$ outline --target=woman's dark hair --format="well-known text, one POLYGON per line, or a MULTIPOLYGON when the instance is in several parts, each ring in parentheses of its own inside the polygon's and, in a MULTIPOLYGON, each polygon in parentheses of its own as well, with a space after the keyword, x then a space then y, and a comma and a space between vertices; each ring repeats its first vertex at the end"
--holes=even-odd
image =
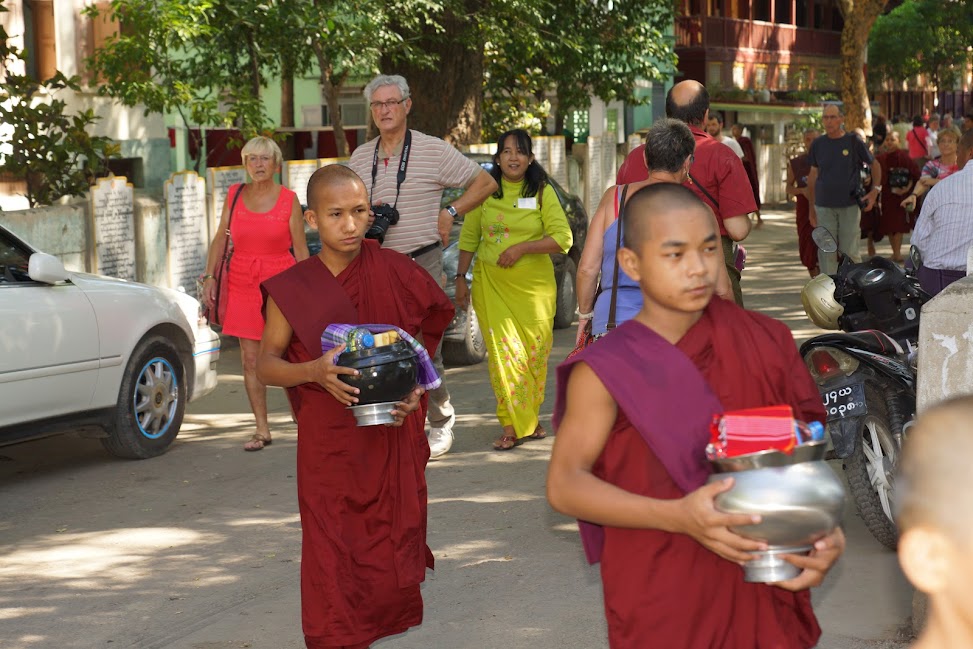
MULTIPOLYGON (((500 154, 508 137, 516 138, 517 149, 530 157, 533 156, 531 137, 524 129, 512 129, 501 134, 497 142, 497 149, 493 159, 493 166, 490 172, 499 187, 493 196, 497 198, 503 198, 502 173, 499 163, 500 154)), ((536 196, 541 187, 547 180, 547 174, 536 161, 532 159, 526 171, 521 197, 536 196)))
POLYGON ((919 127, 923 126, 923 120, 922 116, 916 114, 913 118, 912 123, 913 127, 919 127))

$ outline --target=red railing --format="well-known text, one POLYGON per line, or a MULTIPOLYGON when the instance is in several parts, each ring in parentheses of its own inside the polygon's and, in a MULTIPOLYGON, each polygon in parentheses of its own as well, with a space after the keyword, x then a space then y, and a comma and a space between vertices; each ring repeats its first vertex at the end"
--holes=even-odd
POLYGON ((807 29, 781 24, 714 17, 678 16, 675 25, 676 47, 697 47, 759 50, 773 52, 789 52, 795 54, 834 56, 840 54, 840 32, 807 29))

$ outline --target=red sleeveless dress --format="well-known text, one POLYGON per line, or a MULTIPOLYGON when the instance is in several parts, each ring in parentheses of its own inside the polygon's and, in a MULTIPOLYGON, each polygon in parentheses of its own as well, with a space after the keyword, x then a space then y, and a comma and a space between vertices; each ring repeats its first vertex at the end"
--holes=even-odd
MULTIPOLYGON (((292 242, 289 224, 295 193, 282 185, 277 202, 270 211, 262 213, 251 212, 246 206, 243 197, 237 201, 230 225, 233 250, 228 277, 228 297, 223 334, 254 340, 261 340, 264 323, 262 312, 263 301, 260 287, 261 283, 296 264, 290 250, 292 242)), ((231 201, 242 185, 235 185, 230 188, 227 199, 231 201)))

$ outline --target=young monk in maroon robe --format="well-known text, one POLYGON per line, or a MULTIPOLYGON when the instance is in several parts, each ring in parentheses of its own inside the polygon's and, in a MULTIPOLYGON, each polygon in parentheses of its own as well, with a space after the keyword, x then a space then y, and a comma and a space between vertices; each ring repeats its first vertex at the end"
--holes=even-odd
POLYGON ((688 188, 660 183, 640 190, 630 201, 623 222, 625 246, 619 253, 620 266, 640 283, 645 303, 640 314, 559 367, 555 417, 557 433, 548 475, 548 498, 554 509, 578 518, 588 559, 600 562, 611 649, 678 647, 682 649, 790 649, 814 647, 820 635, 807 588, 819 584, 841 552, 845 540, 840 529, 817 542, 809 556, 787 556, 787 560, 803 570, 796 578, 775 585, 744 583, 742 565, 766 545, 733 533, 727 528, 759 521, 759 516, 719 513, 714 497, 732 487, 732 478, 706 485, 710 469, 704 455, 712 416, 727 410, 787 403, 804 420, 824 420, 822 402, 785 325, 724 300, 711 298, 721 259, 719 236, 703 204, 688 188))
POLYGON ((306 221, 320 233, 322 252, 263 283, 266 319, 257 370, 262 382, 285 387, 298 425, 297 484, 303 534, 301 574, 303 628, 308 649, 365 648, 377 639, 402 632, 422 622, 420 584, 434 560, 426 544, 427 492, 424 471, 430 452, 424 432, 425 404, 421 388, 404 397, 392 412, 397 422, 389 426, 358 427, 347 407, 357 402, 356 390, 339 379, 357 371, 334 364, 344 345, 322 355, 320 334, 332 323, 374 323, 396 325, 434 351, 454 313, 453 306, 443 291, 423 269, 405 255, 380 248, 376 241, 362 241, 370 218, 367 192, 360 178, 346 166, 334 165, 317 170, 309 182, 306 221))

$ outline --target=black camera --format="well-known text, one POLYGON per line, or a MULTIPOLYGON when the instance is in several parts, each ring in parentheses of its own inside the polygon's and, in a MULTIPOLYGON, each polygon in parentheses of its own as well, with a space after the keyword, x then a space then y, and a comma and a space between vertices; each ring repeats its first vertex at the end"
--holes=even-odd
POLYGON ((396 207, 386 204, 372 207, 372 211, 375 217, 373 222, 365 234, 366 238, 378 240, 380 244, 384 243, 385 237, 388 231, 389 227, 398 223, 400 216, 396 207))
POLYGON ((867 205, 866 197, 870 190, 865 190, 865 185, 870 182, 871 173, 870 168, 867 164, 862 163, 858 170, 858 182, 856 187, 851 191, 851 195, 856 201, 860 209, 864 210, 867 205))

